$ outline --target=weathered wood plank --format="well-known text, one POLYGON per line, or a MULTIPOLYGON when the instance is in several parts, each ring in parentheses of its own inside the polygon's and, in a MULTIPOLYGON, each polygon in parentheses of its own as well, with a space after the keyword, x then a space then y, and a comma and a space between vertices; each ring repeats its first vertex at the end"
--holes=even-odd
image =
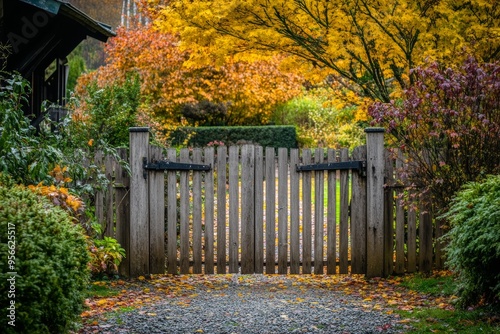
MULTIPOLYGON (((315 228, 314 235, 314 274, 323 274, 323 249, 324 241, 323 243, 324 223, 324 171, 314 171, 315 187, 315 205, 314 224, 315 228)), ((317 148, 315 151, 315 163, 324 163, 324 152, 322 148, 317 148)))
POLYGON ((106 189, 104 201, 105 211, 105 224, 104 235, 111 237, 115 237, 114 224, 114 214, 113 205, 115 200, 114 197, 113 177, 114 173, 113 169, 115 158, 110 155, 106 155, 104 160, 105 172, 105 176, 108 181, 107 189, 106 189))
MULTIPOLYGON (((417 211, 416 213, 417 206, 416 202, 410 202, 408 206, 408 219, 407 242, 407 272, 410 273, 416 272, 417 267, 416 254, 417 253, 416 246, 416 233, 417 211)), ((409 197, 412 201, 415 194, 413 191, 409 191, 409 197)))
MULTIPOLYGON (((115 205, 116 213, 116 237, 118 242, 125 251, 126 257, 122 259, 119 269, 120 275, 126 276, 130 275, 129 259, 130 247, 129 245, 130 229, 130 194, 129 190, 130 184, 130 177, 128 173, 119 162, 115 161, 115 184, 116 206, 115 205)), ((120 148, 117 152, 121 160, 128 161, 128 152, 126 148, 120 148)))
MULTIPOLYGON (((170 274, 178 274, 177 263, 178 262, 177 255, 177 223, 178 219, 177 210, 177 176, 175 171, 167 171, 167 243, 167 258, 168 262, 167 267, 167 272, 170 274)), ((167 150, 167 159, 170 161, 175 162, 177 158, 177 154, 175 149, 172 148, 167 150)))
POLYGON ((265 151, 265 175, 266 183, 265 187, 266 197, 266 210, 265 208, 266 216, 266 274, 275 274, 276 252, 276 210, 276 198, 275 200, 276 192, 276 172, 275 153, 275 149, 271 147, 267 147, 265 151))
POLYGON ((367 135, 367 277, 379 277, 384 276, 384 215, 381 209, 384 205, 384 194, 383 190, 384 182, 384 129, 380 128, 367 128, 365 131, 367 135))
POLYGON ((295 167, 299 164, 299 153, 298 149, 290 149, 290 172, 289 170, 290 177, 290 274, 299 274, 300 270, 300 198, 299 193, 300 191, 299 186, 300 176, 295 167))
MULTIPOLYGON (((340 170, 340 220, 339 243, 339 274, 347 274, 348 272, 349 260, 348 256, 349 242, 349 170, 340 170)), ((349 161, 348 151, 347 147, 340 150, 340 162, 349 161)))
POLYGON ((237 273, 239 268, 238 269, 239 231, 239 158, 239 147, 235 146, 231 146, 229 149, 229 273, 237 273))
MULTIPOLYGON (((396 253, 395 264, 394 270, 395 274, 403 274, 405 270, 405 256, 404 252, 405 226, 405 215, 404 206, 402 202, 403 189, 398 188, 396 191, 396 232, 395 239, 396 245, 395 249, 396 253)), ((402 177, 401 172, 404 165, 403 162, 403 157, 401 151, 399 151, 396 161, 396 171, 397 179, 400 183, 404 183, 404 179, 402 177)))
POLYGON ((143 159, 145 156, 148 160, 149 128, 130 128, 130 155, 131 181, 130 189, 131 193, 130 200, 130 250, 129 254, 130 258, 130 275, 133 277, 149 274, 149 221, 148 184, 148 180, 143 177, 143 159))
POLYGON ((204 238, 205 260, 205 274, 214 274, 214 147, 206 147, 204 150, 204 163, 213 167, 212 169, 204 174, 205 202, 205 231, 204 238))
MULTIPOLYGON (((302 274, 311 274, 312 250, 312 200, 311 196, 312 180, 312 172, 302 172, 302 217, 303 215, 302 224, 303 239, 302 242, 303 249, 302 256, 302 274)), ((310 149, 304 149, 302 153, 302 161, 304 165, 311 164, 312 159, 311 158, 312 154, 310 149)))
MULTIPOLYGON (((366 178, 360 175, 356 172, 352 172, 352 186, 351 209, 351 273, 356 274, 362 274, 366 273, 366 252, 367 214, 366 210, 367 206, 366 191, 366 178)), ((354 149, 352 155, 352 160, 366 160, 366 146, 361 146, 354 149)))
MULTIPOLYGON (((190 195, 189 190, 189 179, 190 171, 180 171, 180 274, 188 274, 190 265, 189 230, 189 218, 190 214, 189 199, 190 195)), ((180 151, 180 162, 185 163, 190 163, 189 151, 186 147, 180 151)))
POLYGON ((279 209, 278 214, 278 274, 287 274, 288 258, 288 242, 287 238, 288 232, 288 150, 285 148, 278 148, 278 205, 279 209))
POLYGON ((394 183, 394 168, 393 161, 391 157, 391 153, 386 149, 384 153, 385 165, 384 176, 385 184, 389 186, 384 188, 384 274, 389 275, 393 273, 394 255, 394 190, 392 186, 394 183))
MULTIPOLYGON (((327 220, 327 274, 336 274, 337 253, 336 248, 336 225, 337 221, 336 216, 336 183, 337 179, 335 170, 331 170, 327 172, 327 220)), ((328 149, 327 154, 327 162, 330 163, 336 162, 336 152, 332 149, 328 149)))
POLYGON ((243 145, 241 151, 241 233, 241 274, 250 274, 254 273, 255 265, 255 243, 254 194, 255 187, 254 186, 255 168, 254 164, 255 160, 255 153, 253 145, 243 145))
MULTIPOLYGON (((165 208, 164 173, 162 172, 148 172, 149 190, 149 225, 150 273, 153 274, 165 274, 165 208)), ((161 147, 149 146, 149 152, 150 160, 162 160, 163 158, 161 147)))
POLYGON ((263 273, 264 257, 264 201, 263 192, 264 170, 263 161, 264 163, 263 150, 262 146, 256 146, 255 149, 255 269, 255 273, 263 273))
MULTIPOLYGON (((202 271, 202 187, 201 180, 203 171, 193 171, 193 220, 192 224, 193 234, 193 274, 200 274, 202 271)), ((193 148, 193 164, 201 164, 202 160, 202 150, 199 148, 193 148)))
POLYGON ((432 269, 432 262, 433 255, 432 242, 433 237, 432 214, 432 209, 430 201, 429 195, 423 192, 420 196, 420 208, 419 231, 419 266, 418 268, 419 272, 429 273, 432 269))
POLYGON ((226 197, 226 190, 227 172, 226 168, 227 164, 227 146, 219 146, 217 149, 217 218, 217 274, 226 274, 226 262, 227 264, 226 255, 226 204, 227 206, 226 197))
MULTIPOLYGON (((105 224, 106 224, 104 216, 104 197, 105 193, 104 190, 98 190, 95 195, 95 215, 97 222, 101 225, 103 233, 106 228, 105 224)), ((95 154, 94 159, 94 163, 98 170, 102 170, 104 157, 103 152, 99 150, 95 154)), ((142 169, 142 164, 141 167, 142 169)))

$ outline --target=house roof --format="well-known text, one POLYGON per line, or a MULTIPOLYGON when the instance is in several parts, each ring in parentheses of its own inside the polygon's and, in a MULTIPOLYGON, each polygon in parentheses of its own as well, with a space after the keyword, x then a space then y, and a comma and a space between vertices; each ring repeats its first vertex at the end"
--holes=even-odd
POLYGON ((17 70, 27 78, 35 71, 45 69, 55 58, 64 59, 80 42, 89 37, 105 42, 110 37, 116 35, 110 26, 95 20, 74 6, 65 1, 57 0, 0 0, 3 4, 3 9, 1 41, 4 45, 10 45, 12 51, 7 60, 7 70, 17 70))
POLYGON ((105 42, 108 38, 116 35, 111 26, 95 20, 68 2, 59 0, 19 0, 55 15, 62 15, 72 19, 88 30, 89 36, 105 42))

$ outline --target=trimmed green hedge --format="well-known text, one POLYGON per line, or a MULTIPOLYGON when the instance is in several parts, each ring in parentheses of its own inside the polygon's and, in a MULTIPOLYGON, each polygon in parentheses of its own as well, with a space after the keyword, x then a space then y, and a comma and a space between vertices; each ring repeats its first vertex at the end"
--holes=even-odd
POLYGON ((185 127, 179 128, 169 136, 173 146, 203 147, 212 142, 217 141, 221 141, 227 146, 237 144, 245 144, 249 143, 256 144, 266 147, 272 147, 297 148, 297 141, 296 130, 294 126, 235 126, 231 127, 185 127))

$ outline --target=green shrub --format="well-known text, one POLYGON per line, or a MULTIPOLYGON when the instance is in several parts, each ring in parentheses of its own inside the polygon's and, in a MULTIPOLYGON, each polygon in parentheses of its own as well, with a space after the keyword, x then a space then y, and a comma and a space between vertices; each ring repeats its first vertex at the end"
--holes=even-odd
POLYGON ((226 145, 230 145, 248 143, 257 144, 266 147, 272 147, 297 148, 297 142, 295 127, 291 126, 233 126, 229 127, 186 127, 180 128, 173 132, 170 137, 173 146, 185 145, 193 147, 203 147, 212 142, 222 142, 226 145))
POLYGON ((475 304, 481 300, 489 303, 500 300, 500 176, 489 176, 482 182, 468 183, 452 200, 450 210, 442 217, 450 221, 452 228, 448 234, 449 244, 447 248, 447 262, 451 269, 458 274, 458 284, 459 306, 464 307, 475 304))
POLYGON ((49 173, 53 165, 63 157, 62 151, 58 148, 47 143, 47 136, 51 136, 51 133, 46 133, 42 127, 37 135, 35 128, 30 123, 30 119, 23 114, 22 105, 29 103, 27 98, 30 91, 29 83, 18 74, 6 75, 0 74, 1 85, 0 92, 0 172, 10 175, 17 182, 28 184, 34 184, 46 180, 49 173))
POLYGON ((84 291, 89 278, 89 272, 87 266, 89 259, 85 237, 80 226, 72 223, 69 215, 60 208, 55 206, 47 199, 22 186, 6 186, 0 179, 0 217, 0 291, 1 318, 0 333, 66 333, 78 318, 83 308, 84 291), (14 318, 8 316, 15 313, 15 328, 9 324, 14 318), (7 309, 14 302, 15 312, 7 309), (15 240, 15 253, 11 250, 15 240), (14 262, 9 262, 9 255, 14 262))
POLYGON ((333 106, 327 90, 321 89, 308 92, 285 103, 275 110, 272 120, 275 124, 284 125, 292 125, 296 126, 299 146, 312 148, 317 147, 327 147, 336 148, 347 147, 352 149, 356 147, 364 144, 365 136, 363 126, 365 125, 360 121, 356 120, 357 107, 350 107, 338 108, 333 106))

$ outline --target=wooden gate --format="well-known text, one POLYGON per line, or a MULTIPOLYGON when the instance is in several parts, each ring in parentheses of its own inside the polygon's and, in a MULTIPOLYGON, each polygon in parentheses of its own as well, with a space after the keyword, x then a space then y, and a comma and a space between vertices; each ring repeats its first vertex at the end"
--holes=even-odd
POLYGON ((384 220, 384 163, 383 128, 367 128, 367 145, 356 148, 350 157, 347 150, 318 149, 310 150, 264 148, 251 145, 197 149, 182 149, 179 156, 174 149, 169 149, 164 156, 161 149, 149 145, 149 128, 130 128, 130 223, 127 228, 129 235, 120 235, 121 242, 127 244, 128 256, 122 267, 123 273, 133 276, 155 273, 173 273, 292 273, 363 273, 369 276, 382 276, 390 273, 386 265, 393 257, 385 251, 384 220), (164 166, 170 163, 181 163, 182 170, 154 170, 162 160, 164 166), (363 162, 353 170, 348 161, 363 162), (199 165, 208 165, 210 170, 200 170, 199 165), (345 163, 333 165, 336 161, 345 163))
MULTIPOLYGON (((443 268, 441 237, 443 233, 439 221, 432 218, 432 209, 427 201, 417 201, 426 194, 415 196, 416 205, 403 205, 396 199, 405 192, 399 181, 398 170, 405 159, 396 159, 384 150, 382 129, 367 129, 367 145, 355 149, 349 157, 348 150, 273 149, 247 145, 175 151, 171 149, 165 151, 149 145, 148 128, 130 128, 130 175, 109 156, 98 155, 95 162, 105 173, 110 185, 96 193, 96 216, 107 236, 115 237, 128 254, 120 266, 120 273, 127 276, 136 276, 154 273, 294 273, 359 273, 376 276, 443 268), (347 161, 366 161, 366 166, 353 169, 329 170, 317 165, 347 161), (183 170, 153 168, 155 161, 161 164, 183 163, 183 170), (194 165, 209 165, 208 171, 194 165)), ((120 157, 127 160, 127 151, 121 150, 120 157)))

